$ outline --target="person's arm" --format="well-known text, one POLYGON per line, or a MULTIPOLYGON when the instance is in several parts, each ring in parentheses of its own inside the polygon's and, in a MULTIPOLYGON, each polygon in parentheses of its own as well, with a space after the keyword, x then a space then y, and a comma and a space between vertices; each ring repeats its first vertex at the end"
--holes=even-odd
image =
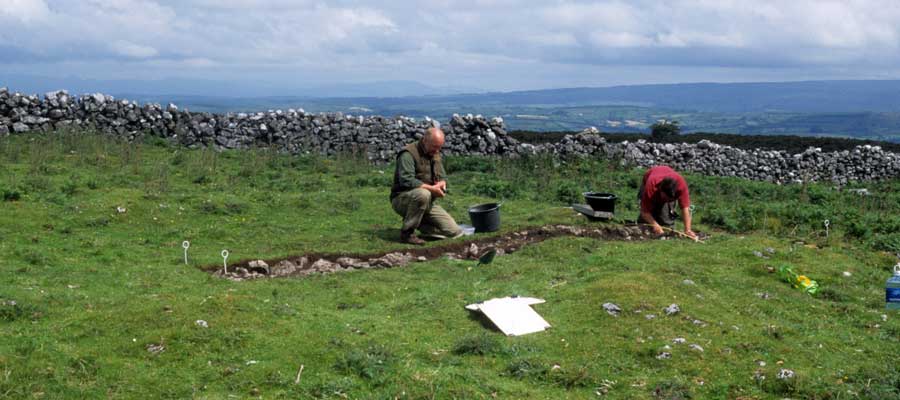
POLYGON ((690 211, 691 200, 688 187, 686 182, 683 178, 679 176, 681 188, 680 189, 679 203, 682 209, 682 213, 685 227, 685 234, 695 240, 697 240, 697 236, 692 230, 692 215, 690 211))
POLYGON ((447 188, 446 173, 444 168, 443 163, 441 163, 437 172, 438 172, 438 182, 436 182, 436 185, 441 188, 444 193, 446 194, 447 192, 447 188))
POLYGON ((685 228, 685 234, 692 238, 696 240, 697 238, 696 234, 692 230, 692 216, 690 211, 690 207, 683 207, 682 212, 685 228))
POLYGON ((400 182, 401 186, 409 189, 422 188, 427 190, 434 196, 439 197, 443 197, 444 193, 442 189, 435 185, 429 185, 416 178, 415 167, 415 162, 411 154, 404 152, 398 157, 398 165, 400 182))
POLYGON ((643 221, 650 221, 650 224, 653 230, 656 234, 661 234, 665 233, 661 225, 656 221, 651 212, 645 211, 642 207, 641 214, 643 221))

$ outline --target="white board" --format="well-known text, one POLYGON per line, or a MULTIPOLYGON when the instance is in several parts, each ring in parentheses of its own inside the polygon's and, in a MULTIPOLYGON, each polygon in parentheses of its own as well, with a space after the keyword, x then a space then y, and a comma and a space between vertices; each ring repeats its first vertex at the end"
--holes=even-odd
POLYGON ((532 309, 530 305, 545 303, 542 299, 519 297, 515 298, 505 297, 465 306, 469 310, 481 312, 505 334, 509 336, 518 336, 542 331, 552 326, 532 309))

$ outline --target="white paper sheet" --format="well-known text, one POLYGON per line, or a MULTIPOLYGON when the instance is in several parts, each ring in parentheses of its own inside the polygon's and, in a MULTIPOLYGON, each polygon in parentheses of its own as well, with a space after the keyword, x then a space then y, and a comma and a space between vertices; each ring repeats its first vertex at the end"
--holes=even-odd
POLYGON ((504 297, 465 306, 469 310, 482 312, 505 334, 509 336, 518 336, 542 331, 552 326, 532 309, 530 305, 545 303, 542 299, 522 297, 504 297))

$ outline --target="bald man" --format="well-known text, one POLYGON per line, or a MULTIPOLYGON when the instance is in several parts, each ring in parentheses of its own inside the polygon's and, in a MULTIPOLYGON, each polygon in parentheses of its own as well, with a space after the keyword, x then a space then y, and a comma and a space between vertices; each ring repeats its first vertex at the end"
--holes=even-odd
POLYGON ((393 184, 390 197, 393 210, 404 218, 400 234, 402 243, 421 245, 425 242, 415 234, 417 229, 426 237, 437 239, 458 237, 462 235, 462 230, 448 213, 438 205, 434 204, 436 200, 445 196, 447 191, 446 174, 442 164, 440 150, 444 143, 444 134, 440 128, 433 127, 428 129, 423 137, 418 141, 407 145, 398 152, 393 184))

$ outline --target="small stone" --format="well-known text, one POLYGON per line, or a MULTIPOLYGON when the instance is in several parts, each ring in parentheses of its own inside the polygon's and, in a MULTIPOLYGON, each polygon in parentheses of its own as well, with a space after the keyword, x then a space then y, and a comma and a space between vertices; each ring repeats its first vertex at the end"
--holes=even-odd
POLYGON ((771 296, 769 293, 765 292, 759 292, 755 294, 760 298, 764 300, 771 298, 771 296))
POLYGON ((682 344, 686 343, 686 339, 681 337, 676 338, 672 339, 672 342, 675 344, 682 344))
POLYGON ((117 213, 122 214, 126 213, 127 211, 128 210, 124 207, 118 206, 116 209, 117 213))
POLYGON ((655 357, 660 360, 666 359, 670 359, 672 357, 671 353, 667 352, 661 352, 655 357))
POLYGON ((617 305, 612 303, 604 303, 602 306, 605 311, 610 315, 617 317, 621 312, 621 308, 617 305))
POLYGON ((682 284, 687 285, 695 285, 695 282, 689 279, 686 279, 682 281, 682 284))
POLYGON ((194 324, 201 328, 208 328, 209 326, 206 320, 196 320, 194 324))
POLYGON ((848 271, 844 271, 842 274, 843 277, 851 277, 852 275, 852 273, 848 271))
POLYGON ((793 370, 787 369, 780 369, 778 373, 776 374, 776 378, 780 379, 781 380, 786 380, 791 379, 795 377, 795 373, 793 370))
POLYGON ((762 252, 758 251, 753 251, 753 255, 760 258, 767 259, 770 257, 765 256, 762 252))
POLYGON ((760 369, 757 369, 754 374, 753 379, 758 382, 765 380, 765 374, 764 370, 760 369))
POLYGON ((648 320, 652 320, 656 318, 657 316, 654 314, 648 314, 644 317, 648 320))
POLYGON ((261 260, 254 260, 249 262, 249 267, 252 268, 260 268, 268 270, 269 266, 268 265, 265 261, 261 260))
POLYGON ((680 312, 681 311, 678 305, 674 303, 664 309, 665 314, 668 316, 674 315, 680 312))
POLYGON ((757 362, 760 367, 764 367, 766 366, 766 362, 761 360, 757 362))
POLYGON ((775 249, 771 247, 768 247, 764 249, 766 253, 774 255, 775 253, 775 249))
POLYGON ((692 344, 688 346, 691 349, 698 352, 704 352, 704 349, 700 346, 696 344, 692 344))
POLYGON ((165 346, 161 344, 148 344, 146 348, 148 352, 155 355, 165 351, 165 346))

